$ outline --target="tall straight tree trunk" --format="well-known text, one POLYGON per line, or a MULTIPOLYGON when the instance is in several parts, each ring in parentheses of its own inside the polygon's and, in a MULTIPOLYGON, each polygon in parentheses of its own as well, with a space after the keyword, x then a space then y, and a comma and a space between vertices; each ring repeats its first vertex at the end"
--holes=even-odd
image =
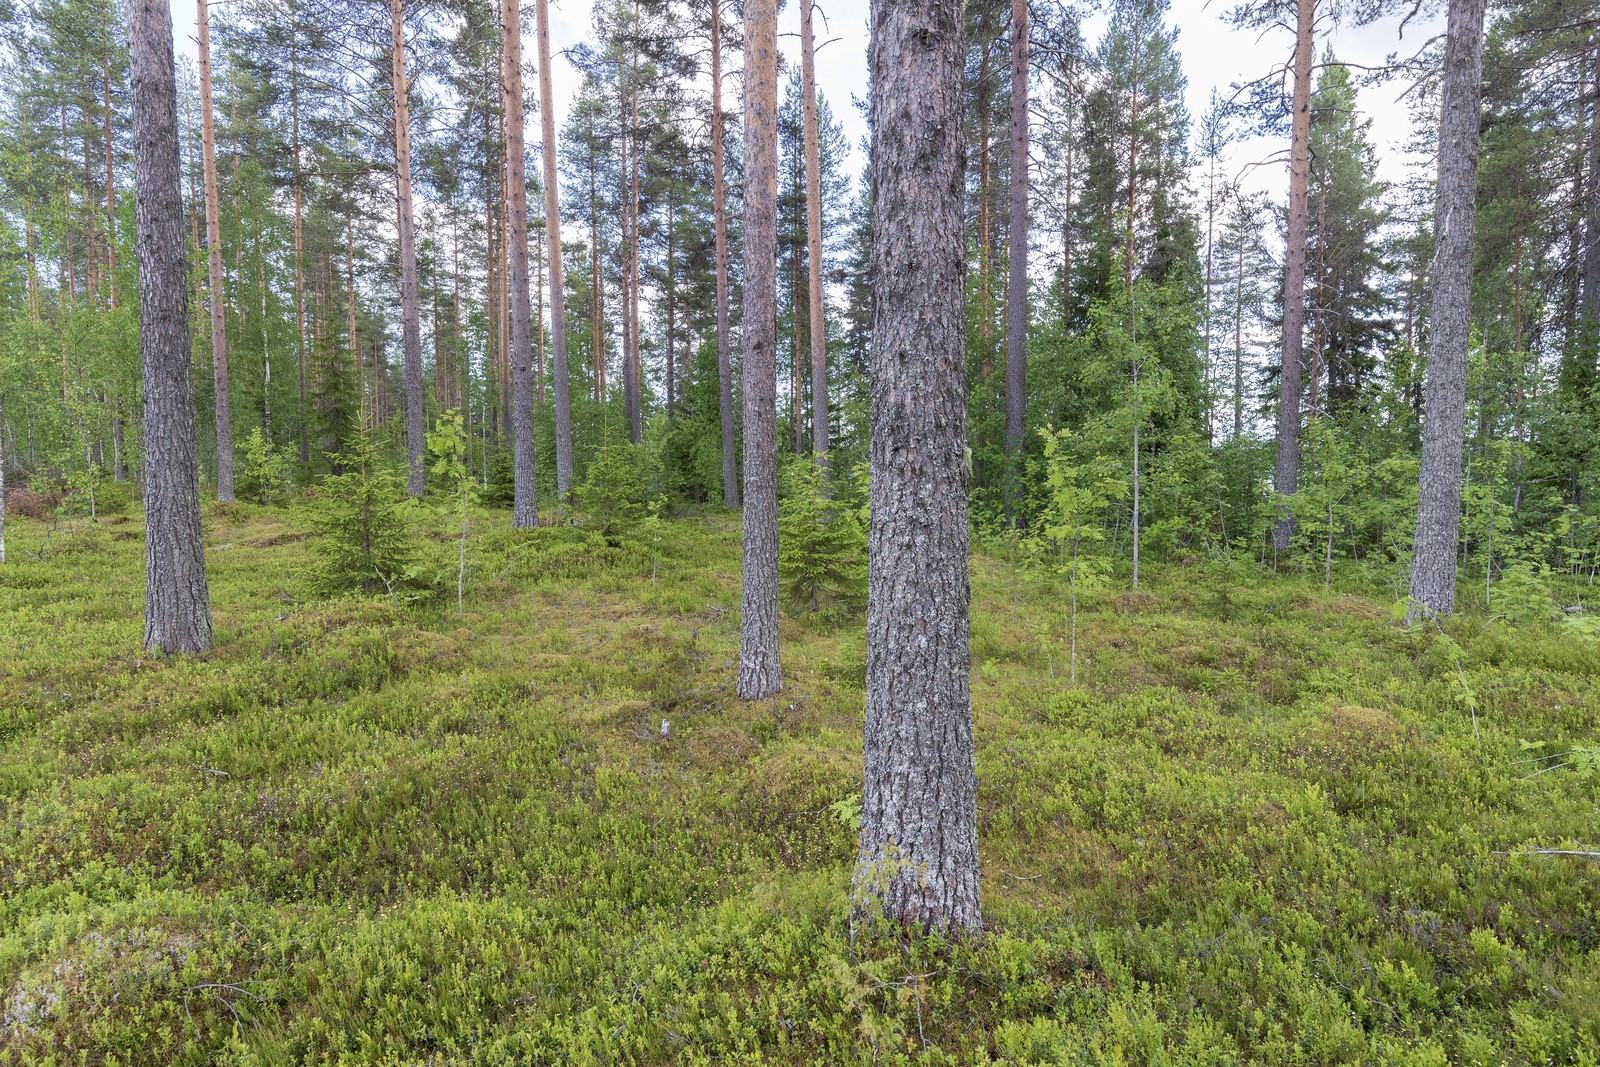
POLYGON ((424 404, 422 371, 420 317, 412 194, 411 159, 407 97, 409 85, 406 73, 403 0, 390 0, 392 61, 391 72, 394 101, 394 126, 396 157, 396 196, 401 276, 401 315, 406 404, 407 493, 414 498, 424 493, 426 477, 424 462, 424 404))
POLYGON ((572 436, 559 200, 557 147, 556 142, 547 0, 536 0, 537 35, 538 39, 543 162, 551 339, 551 361, 556 440, 556 472, 558 505, 570 504, 573 479, 572 436))
POLYGON ((1243 377, 1242 321, 1244 266, 1244 236, 1241 232, 1237 255, 1237 268, 1235 299, 1235 314, 1232 412, 1233 416, 1233 438, 1237 439, 1242 434, 1243 377))
POLYGON ((638 353, 638 62, 636 57, 627 130, 629 178, 627 182, 627 367, 623 382, 632 381, 627 408, 627 431, 636 445, 645 435, 645 369, 638 353))
POLYGON ((536 404, 542 407, 546 400, 545 385, 547 369, 545 331, 545 300, 543 278, 543 244, 537 237, 529 239, 533 258, 530 275, 534 302, 533 324, 534 364, 534 395, 536 404))
POLYGON ((782 685, 779 652, 778 532, 777 528, 776 321, 776 0, 745 0, 746 51, 744 86, 745 139, 743 361, 744 439, 744 498, 741 641, 737 691, 743 699, 760 699, 778 692, 782 685))
MULTIPOLYGON (((497 215, 495 211, 497 173, 500 169, 493 159, 492 148, 485 162, 485 205, 486 258, 485 265, 487 323, 485 334, 485 353, 484 370, 485 390, 484 403, 491 437, 496 425, 494 399, 497 395, 501 361, 499 293, 499 252, 497 236, 497 215)), ((486 130, 486 136, 493 140, 493 130, 486 130)))
POLYGON ((1584 233, 1581 268, 1580 330, 1586 350, 1584 354, 1589 375, 1600 372, 1597 362, 1600 358, 1600 31, 1591 36, 1593 55, 1591 78, 1591 95, 1593 100, 1588 127, 1589 144, 1584 205, 1584 233))
POLYGON ((513 527, 536 528, 538 521, 533 415, 534 380, 532 358, 522 72, 521 11, 518 0, 502 0, 504 60, 504 102, 507 119, 507 186, 506 209, 509 225, 509 255, 510 357, 513 380, 512 424, 513 438, 513 527))
POLYGON ((1018 474, 1024 448, 1024 422, 1026 398, 1026 338, 1028 319, 1027 258, 1029 238, 1028 215, 1029 177, 1029 106, 1028 63, 1029 21, 1028 0, 1012 0, 1011 81, 1011 159, 1008 251, 1005 436, 1007 459, 1006 510, 1014 516, 1018 474))
POLYGON ((291 108, 291 149, 293 157, 294 247, 297 360, 298 428, 300 461, 303 467, 309 463, 309 419, 307 415, 306 323, 304 300, 303 235, 303 199, 299 126, 297 53, 291 44, 290 98, 291 108))
POLYGON ((167 0, 130 0, 127 7, 135 177, 136 257, 139 269, 141 356, 144 388, 145 478, 147 591, 144 642, 146 649, 188 653, 204 651, 213 643, 200 516, 196 439, 191 385, 187 263, 184 244, 171 9, 167 0))
MULTIPOLYGON (((1298 483, 1300 416, 1302 377, 1310 151, 1310 102, 1315 0, 1297 0, 1297 27, 1293 89, 1289 193, 1285 259, 1281 361, 1274 488, 1281 498, 1295 495, 1298 483)), ((1293 516, 1287 504, 1278 505, 1271 543, 1276 553, 1289 550, 1294 530, 1293 516)))
POLYGON ((1450 0, 1441 99, 1438 175, 1435 208, 1436 229, 1429 357, 1426 375, 1418 521, 1410 580, 1410 617, 1450 615, 1455 609, 1456 557, 1461 509, 1461 480, 1468 353, 1474 205, 1478 163, 1478 138, 1486 0, 1450 0))
POLYGON ((739 508, 740 500, 732 394, 732 374, 729 332, 729 279, 726 222, 726 188, 724 170, 725 137, 721 93, 722 82, 720 0, 711 0, 711 67, 714 248, 716 267, 716 341, 719 381, 719 400, 722 454, 722 473, 724 505, 731 509, 739 508))
POLYGON ((625 404, 631 440, 637 444, 642 438, 642 369, 640 347, 639 283, 639 172, 637 60, 635 58, 630 93, 631 100, 625 135, 626 154, 625 161, 628 170, 625 213, 626 223, 624 258, 625 269, 624 318, 624 382, 625 404))
MULTIPOLYGON (((499 116, 499 143, 503 150, 499 168, 500 195, 497 199, 499 231, 500 232, 498 274, 500 285, 500 314, 497 323, 501 363, 500 368, 501 410, 503 414, 503 433, 514 437, 513 421, 513 383, 511 337, 510 272, 510 218, 508 193, 509 157, 503 151, 507 141, 507 120, 503 107, 499 116)), ((502 79, 504 75, 504 54, 502 49, 502 79)))
POLYGON ((358 404, 358 424, 364 428, 367 424, 367 412, 364 380, 357 341, 357 298, 354 269, 353 214, 346 214, 347 258, 347 310, 348 316, 347 329, 351 363, 358 404))
POLYGON ((214 407, 217 453, 217 500, 231 504, 234 500, 234 459, 231 432, 231 416, 220 232, 220 211, 216 162, 207 0, 197 0, 197 19, 201 100, 202 149, 206 212, 206 230, 212 355, 214 376, 214 407))
POLYGON ((112 119, 114 111, 112 102, 109 57, 111 53, 109 37, 109 27, 102 20, 102 31, 106 38, 106 62, 102 69, 103 117, 105 148, 106 230, 107 262, 110 306, 114 309, 118 304, 117 254, 116 239, 116 204, 114 170, 114 141, 112 119))
POLYGON ((868 640, 861 845, 854 876, 855 898, 900 925, 962 932, 980 928, 975 759, 969 691, 968 477, 965 462, 966 432, 962 112, 963 40, 959 0, 885 0, 874 5, 869 60, 871 83, 871 275, 874 300, 871 369, 871 513, 869 543, 868 640))
POLYGON ((672 192, 669 187, 666 206, 666 255, 664 275, 665 328, 665 366, 666 412, 669 419, 675 418, 677 405, 675 353, 676 316, 675 233, 675 206, 672 192))
POLYGON ((824 270, 822 236, 823 206, 820 185, 820 152, 816 96, 813 0, 800 0, 804 138, 809 272, 809 317, 811 360, 812 446, 815 461, 827 470, 826 457, 829 447, 829 428, 827 376, 827 342, 824 319, 824 270))

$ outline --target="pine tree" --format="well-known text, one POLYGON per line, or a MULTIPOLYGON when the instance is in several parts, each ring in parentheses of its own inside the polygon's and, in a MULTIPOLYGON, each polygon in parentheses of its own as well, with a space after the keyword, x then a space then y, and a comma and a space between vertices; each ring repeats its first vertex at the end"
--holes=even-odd
POLYGON ((167 652, 201 652, 212 646, 212 629, 201 531, 196 446, 190 378, 186 260, 184 250, 171 9, 165 0, 133 0, 128 9, 140 298, 141 356, 144 371, 146 480, 146 571, 145 648, 167 652))
POLYGON ((779 659, 775 291, 777 123, 776 0, 748 0, 745 7, 744 252, 743 361, 744 500, 741 641, 737 691, 745 699, 760 699, 774 694, 783 687, 779 659))
POLYGON ((1474 202, 1478 159, 1478 130, 1486 0, 1451 0, 1441 96, 1438 178, 1435 212, 1436 246, 1432 275, 1431 347, 1426 384, 1418 522, 1410 585, 1410 615, 1451 615, 1455 607, 1461 471, 1468 348, 1474 202))
POLYGON ((867 692, 861 844, 853 881, 858 912, 880 912, 896 924, 953 931, 976 930, 980 925, 975 762, 969 692, 964 270, 961 180, 962 34, 960 6, 951 0, 907 0, 877 9, 869 52, 872 85, 872 273, 874 293, 867 692))

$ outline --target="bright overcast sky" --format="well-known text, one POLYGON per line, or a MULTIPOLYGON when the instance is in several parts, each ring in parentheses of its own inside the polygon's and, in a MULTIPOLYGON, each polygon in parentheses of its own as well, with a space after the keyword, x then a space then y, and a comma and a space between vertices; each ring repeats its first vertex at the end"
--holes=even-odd
MULTIPOLYGON (((1188 78, 1188 108, 1193 121, 1205 112, 1214 87, 1226 95, 1232 82, 1256 77, 1287 56, 1289 35, 1279 29, 1263 35, 1230 29, 1220 18, 1234 0, 1173 0, 1170 19, 1179 29, 1178 46, 1188 78)), ((826 42, 817 55, 818 84, 844 128, 853 152, 866 132, 865 121, 850 100, 866 94, 867 0, 818 0, 818 42, 826 42)), ((1361 109, 1373 120, 1372 135, 1380 153, 1380 176, 1397 184, 1406 177, 1404 147, 1412 132, 1408 106, 1399 97, 1405 86, 1391 83, 1361 90, 1361 109)), ((1379 65, 1392 52, 1408 55, 1442 27, 1442 17, 1414 20, 1400 40, 1397 16, 1361 29, 1335 29, 1330 40, 1338 57, 1356 64, 1379 65)), ((1267 158, 1283 146, 1260 141, 1236 147, 1229 161, 1230 170, 1245 172, 1245 186, 1276 193, 1287 184, 1281 166, 1247 168, 1248 164, 1267 158)), ((551 0, 553 45, 558 51, 590 38, 590 0, 551 0)), ((557 57, 553 73, 559 130, 579 87, 580 77, 567 61, 557 57)), ((176 0, 174 21, 179 52, 195 56, 195 6, 176 0)), ((790 1, 779 16, 780 48, 790 59, 798 56, 798 6, 790 1)), ((1090 48, 1105 26, 1104 14, 1088 18, 1083 29, 1090 48)), ((739 107, 737 81, 724 85, 728 108, 739 107)), ((857 153, 851 162, 857 171, 864 162, 857 153)), ((1327 40, 1318 40, 1319 55, 1327 40)))

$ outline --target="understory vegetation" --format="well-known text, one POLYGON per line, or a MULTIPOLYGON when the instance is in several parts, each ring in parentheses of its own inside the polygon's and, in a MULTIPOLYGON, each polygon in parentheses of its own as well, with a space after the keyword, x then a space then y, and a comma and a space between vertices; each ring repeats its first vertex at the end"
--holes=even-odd
MULTIPOLYGON (((1501 578, 1493 608, 1410 629, 1392 620, 1397 564, 1354 560, 1275 575, 1258 561, 1178 556, 1144 565, 1141 590, 1075 531, 1071 483, 1058 485, 1059 534, 1049 546, 981 537, 973 562, 972 657, 986 932, 954 943, 850 926, 849 883, 859 808, 865 643, 854 591, 790 580, 797 608, 783 620, 784 692, 769 702, 737 700, 739 526, 729 513, 670 518, 633 506, 617 473, 592 482, 605 524, 512 531, 509 512, 468 502, 408 514, 415 582, 335 597, 305 506, 210 505, 204 523, 217 647, 199 658, 141 654, 143 535, 136 508, 48 521, 11 517, 0 597, 0 1063, 245 1064, 388 1062, 927 1064, 1596 1064, 1600 1040, 1600 862, 1536 851, 1594 849, 1600 767, 1600 647, 1530 573, 1501 578)), ((798 554, 834 575, 836 537, 798 554)), ((818 507, 788 506, 791 528, 818 507)))

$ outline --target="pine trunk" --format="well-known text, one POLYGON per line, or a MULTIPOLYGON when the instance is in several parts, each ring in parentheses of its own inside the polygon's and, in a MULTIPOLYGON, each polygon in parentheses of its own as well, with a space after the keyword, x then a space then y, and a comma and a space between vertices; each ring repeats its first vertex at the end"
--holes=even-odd
MULTIPOLYGON (((1315 0, 1297 0, 1297 29, 1293 88, 1289 194, 1285 257, 1282 335, 1274 488, 1281 498, 1295 495, 1298 483, 1300 415, 1301 404, 1310 150, 1310 102, 1315 0)), ((1293 514, 1285 503, 1278 505, 1271 543, 1276 553, 1289 550, 1294 532, 1293 514)))
POLYGON ((394 98, 394 127, 396 158, 397 215, 401 277, 401 312, 406 408, 407 492, 411 497, 420 497, 424 493, 426 477, 424 462, 424 403, 421 357, 420 315, 412 195, 411 158, 407 99, 409 84, 406 73, 403 0, 390 0, 392 65, 392 90, 394 98))
POLYGON ((201 526, 195 427, 191 385, 187 274, 180 181, 176 91, 171 11, 167 0, 130 0, 127 7, 135 177, 136 255, 139 270, 140 336, 144 399, 147 586, 145 648, 169 652, 200 652, 212 646, 212 633, 201 526))
POLYGON ((826 454, 830 448, 827 378, 827 342, 824 319, 824 266, 822 236, 823 208, 820 185, 820 150, 817 111, 812 0, 800 0, 806 194, 809 271, 809 317, 811 360, 812 446, 815 461, 826 469, 826 454))
POLYGON ((299 408, 299 452, 301 465, 306 467, 310 459, 309 436, 309 419, 307 411, 306 322, 304 302, 303 233, 303 199, 299 126, 297 55, 292 50, 290 80, 291 110, 291 145, 293 163, 295 299, 297 331, 297 389, 299 408))
POLYGON ((720 0, 711 0, 712 150, 713 176, 714 244, 716 267, 716 341, 719 381, 719 400, 722 454, 722 473, 724 505, 732 510, 740 507, 740 499, 732 393, 732 373, 729 331, 729 279, 726 222, 726 189, 724 169, 725 134, 721 95, 722 82, 720 0))
POLYGON ((216 162, 207 0, 197 0, 197 16, 202 128, 203 177, 205 189, 207 257, 210 292, 211 341, 214 377, 214 407, 217 453, 217 500, 226 503, 234 502, 234 459, 231 432, 231 417, 220 228, 220 211, 216 162))
POLYGON ((511 418, 513 442, 513 527, 536 528, 538 520, 533 414, 534 380, 532 354, 522 72, 521 12, 518 0, 503 0, 504 87, 506 123, 507 185, 506 212, 508 221, 510 356, 513 390, 511 418))
POLYGON ((1461 479, 1469 334, 1470 294, 1486 0, 1450 0, 1441 99, 1438 174, 1435 207, 1436 242, 1432 273, 1433 297, 1430 321, 1430 351, 1426 375, 1418 521, 1410 580, 1410 616, 1446 616, 1454 612, 1458 537, 1461 514, 1461 479))
POLYGON ((573 478, 572 436, 559 201, 557 148, 555 130, 547 0, 536 0, 544 185, 550 314, 552 378, 556 439, 556 472, 558 504, 570 504, 573 478))
POLYGON ((1581 263, 1582 291, 1579 311, 1581 336, 1586 347, 1584 354, 1589 376, 1600 373, 1600 289, 1600 32, 1592 36, 1593 57, 1591 93, 1594 102, 1590 111, 1588 156, 1584 205, 1584 238, 1581 263))
POLYGON ((871 499, 864 785, 861 847, 854 878, 856 900, 902 926, 975 931, 980 925, 975 759, 969 692, 968 478, 964 458, 966 437, 962 110, 963 55, 961 9, 957 0, 900 0, 875 6, 870 48, 873 341, 871 376, 871 499))
POLYGON ((1028 211, 1029 183, 1029 68, 1028 61, 1029 27, 1028 0, 1012 0, 1011 83, 1011 157, 1008 252, 1005 433, 1007 460, 1007 513, 1013 513, 1024 444, 1024 423, 1026 399, 1026 337, 1028 321, 1027 257, 1029 240, 1028 211))
POLYGON ((744 215, 743 393, 744 397, 744 499, 741 642, 737 692, 744 699, 760 699, 776 693, 782 686, 779 653, 778 536, 777 527, 776 322, 776 0, 746 0, 744 215))

